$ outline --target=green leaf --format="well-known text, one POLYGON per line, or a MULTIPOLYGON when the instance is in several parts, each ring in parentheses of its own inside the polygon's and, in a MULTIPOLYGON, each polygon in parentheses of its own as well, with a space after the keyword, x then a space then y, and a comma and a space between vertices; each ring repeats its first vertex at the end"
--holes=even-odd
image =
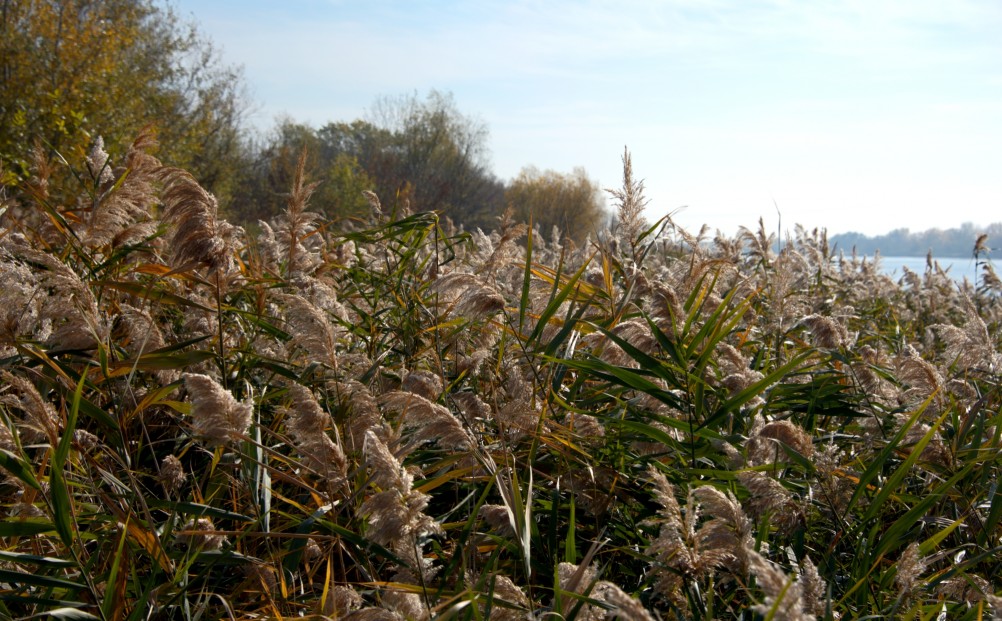
POLYGON ((518 325, 519 335, 523 332, 524 321, 530 300, 530 290, 532 271, 533 231, 531 213, 527 235, 525 264, 522 287, 519 304, 519 316, 518 325))
POLYGON ((184 352, 172 353, 159 353, 153 352, 144 354, 137 359, 124 360, 113 365, 114 368, 133 368, 146 371, 181 369, 192 366, 213 358, 217 354, 213 352, 198 350, 184 352))
POLYGON ((47 557, 24 553, 8 551, 0 551, 0 560, 5 560, 15 563, 36 565, 42 567, 54 567, 58 568, 75 567, 76 563, 63 559, 52 557, 47 557))
MULTIPOLYGON (((860 498, 865 492, 870 483, 881 473, 887 461, 898 449, 907 432, 915 423, 931 402, 933 394, 914 412, 908 420, 887 443, 885 447, 872 459, 864 472, 859 478, 856 489, 849 501, 847 511, 855 506, 860 498)), ((875 510, 872 502, 867 513, 880 509, 878 505, 875 510)))
MULTIPOLYGON (((863 517, 862 521, 867 522, 875 517, 891 494, 896 490, 903 480, 910 472, 926 446, 936 434, 940 426, 950 413, 947 409, 930 427, 928 431, 919 442, 912 447, 908 456, 886 481, 876 496, 872 501, 863 517)), ((917 419, 914 415, 909 422, 913 424, 917 419)), ((924 411, 924 406, 915 413, 917 415, 924 411)), ((908 428, 912 425, 906 425, 902 428, 908 428)))
MULTIPOLYGON (((927 513, 932 506, 941 501, 946 494, 953 490, 955 485, 969 475, 977 464, 972 462, 945 481, 937 485, 935 489, 927 494, 907 512, 890 525, 882 535, 879 545, 875 548, 874 555, 877 556, 891 552, 905 542, 907 534, 927 513)), ((939 541, 956 527, 952 526, 939 532, 943 536, 929 544, 928 549, 923 549, 923 554, 928 554, 939 541)), ((934 541, 931 537, 928 541, 934 541)))
MULTIPOLYGON (((118 544, 113 559, 112 565, 106 579, 104 581, 106 585, 103 601, 101 603, 101 607, 104 618, 112 618, 115 612, 122 604, 118 596, 119 575, 122 569, 123 552, 125 548, 125 544, 128 538, 128 533, 127 529, 122 529, 118 544)), ((122 576, 123 581, 126 576, 122 576)))
POLYGON ((577 560, 576 541, 577 530, 575 502, 575 496, 572 494, 569 500, 569 512, 567 528, 567 533, 565 541, 565 548, 564 561, 576 564, 577 560))
MULTIPOLYGON (((527 343, 532 344, 537 343, 541 334, 548 324, 550 320, 563 303, 570 295, 574 290, 577 282, 585 272, 590 262, 591 261, 584 261, 576 273, 573 274, 551 299, 547 306, 540 315, 539 319, 533 331, 526 340, 527 343)), ((559 282, 559 270, 555 276, 554 285, 556 286, 559 282)))
POLYGON ((0 449, 0 466, 16 478, 37 491, 42 491, 42 487, 35 477, 34 473, 31 467, 16 455, 4 449, 0 449))
POLYGON ((54 532, 56 529, 53 523, 48 521, 34 520, 16 521, 8 518, 0 522, 0 537, 19 537, 30 536, 54 532))
POLYGON ((26 584, 48 588, 65 589, 73 591, 84 590, 86 585, 59 578, 42 575, 35 573, 26 573, 3 569, 0 569, 0 582, 5 582, 15 584, 26 584))
POLYGON ((83 388, 85 384, 86 373, 82 373, 73 396, 62 436, 54 452, 50 466, 50 484, 54 525, 63 543, 69 548, 73 543, 75 527, 75 520, 73 506, 65 478, 65 469, 75 430, 83 388))

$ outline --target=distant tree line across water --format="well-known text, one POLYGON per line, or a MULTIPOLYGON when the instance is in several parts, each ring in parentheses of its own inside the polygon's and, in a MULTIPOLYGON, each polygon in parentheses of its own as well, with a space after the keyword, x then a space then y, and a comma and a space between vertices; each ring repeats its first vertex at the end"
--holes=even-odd
POLYGON ((858 232, 850 232, 829 236, 829 243, 848 253, 854 249, 860 255, 872 255, 877 252, 884 256, 925 256, 931 252, 935 258, 958 257, 968 258, 972 256, 976 242, 981 235, 987 234, 986 246, 990 249, 993 240, 1002 240, 1002 223, 994 223, 987 226, 977 226, 970 222, 962 224, 959 228, 942 229, 936 228, 914 233, 907 228, 896 229, 886 234, 871 237, 858 232))

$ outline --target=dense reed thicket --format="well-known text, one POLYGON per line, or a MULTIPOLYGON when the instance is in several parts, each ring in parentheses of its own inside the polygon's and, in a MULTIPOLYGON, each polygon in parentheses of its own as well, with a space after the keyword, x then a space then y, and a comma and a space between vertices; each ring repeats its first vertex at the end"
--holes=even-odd
POLYGON ((616 229, 576 248, 507 218, 491 233, 445 230, 434 213, 385 214, 370 193, 371 215, 348 230, 328 229, 300 165, 284 215, 250 235, 218 216, 215 199, 186 172, 160 165, 145 134, 118 160, 96 146, 85 162, 67 162, 79 186, 53 193, 46 182, 52 164, 38 154, 30 184, 4 196, 0 229, 0 496, 0 615, 11 618, 179 619, 312 617, 373 621, 445 619, 665 619, 1000 618, 1000 495, 999 282, 990 271, 975 285, 958 286, 934 264, 895 283, 868 261, 834 255, 822 233, 799 230, 781 246, 762 230, 708 240, 664 221, 643 225, 643 194, 626 156, 616 229), (57 205, 50 197, 72 195, 77 202, 57 205))

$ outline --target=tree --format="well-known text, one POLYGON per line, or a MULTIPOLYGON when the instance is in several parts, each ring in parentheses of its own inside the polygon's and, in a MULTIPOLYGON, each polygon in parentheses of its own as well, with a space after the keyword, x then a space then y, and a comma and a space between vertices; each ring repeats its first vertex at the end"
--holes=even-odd
POLYGON ((317 131, 308 126, 286 119, 280 121, 266 145, 261 148, 250 167, 247 181, 238 192, 234 200, 233 211, 242 221, 250 223, 269 219, 285 209, 290 189, 294 181, 300 155, 306 153, 305 167, 310 177, 320 183, 310 197, 310 210, 321 214, 327 219, 334 220, 361 217, 372 211, 362 192, 374 188, 375 184, 359 163, 358 158, 346 151, 327 148, 317 131))
POLYGON ((36 140, 54 152, 83 151, 99 134, 112 149, 128 144, 146 125, 154 123, 159 130, 160 158, 168 163, 189 169, 203 185, 225 198, 237 183, 242 153, 241 126, 244 104, 242 78, 239 69, 222 65, 212 47, 192 25, 183 24, 172 11, 151 0, 0 0, 0 158, 7 183, 15 183, 29 174, 28 153, 36 140))
POLYGON ((531 218, 534 225, 538 225, 541 232, 548 233, 555 226, 560 232, 561 238, 568 238, 579 244, 583 242, 589 234, 593 234, 605 226, 607 217, 603 196, 597 183, 589 179, 583 168, 575 168, 571 174, 563 174, 551 170, 541 171, 533 167, 527 167, 509 184, 505 195, 507 203, 514 208, 516 216, 527 221, 531 218))
POLYGON ((487 131, 484 125, 461 114, 450 97, 433 91, 424 102, 413 96, 384 99, 377 103, 370 119, 330 123, 316 130, 289 120, 282 122, 260 154, 254 167, 255 181, 247 185, 252 195, 240 197, 236 211, 243 220, 266 218, 280 210, 283 203, 274 198, 286 191, 299 152, 305 147, 310 154, 308 167, 323 183, 311 200, 314 209, 333 217, 351 217, 366 206, 350 193, 364 184, 377 194, 386 212, 401 214, 405 207, 411 211, 436 211, 468 227, 492 228, 503 210, 504 184, 490 172, 486 146, 487 131))
POLYGON ((382 99, 374 106, 370 120, 330 124, 319 130, 318 135, 330 157, 344 153, 355 157, 363 169, 376 184, 375 190, 385 205, 399 207, 406 201, 415 212, 435 210, 467 226, 492 227, 503 210, 503 185, 490 171, 487 147, 488 130, 484 124, 460 113, 451 95, 432 91, 424 101, 412 96, 382 99))

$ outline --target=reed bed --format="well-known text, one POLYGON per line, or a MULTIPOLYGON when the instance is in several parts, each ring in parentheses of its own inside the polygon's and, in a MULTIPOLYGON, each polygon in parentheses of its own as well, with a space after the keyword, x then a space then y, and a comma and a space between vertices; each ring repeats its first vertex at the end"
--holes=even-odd
POLYGON ((189 175, 152 157, 153 139, 144 133, 118 161, 97 144, 85 161, 39 162, 30 185, 0 194, 0 470, 0 616, 89 619, 330 618, 364 621, 567 619, 1000 619, 1000 424, 998 279, 991 273, 958 287, 931 259, 926 272, 891 281, 874 263, 830 250, 823 232, 799 230, 784 241, 750 228, 734 238, 682 231, 669 218, 645 225, 643 189, 625 156, 616 227, 579 247, 506 217, 493 232, 450 230, 432 213, 384 214, 374 194, 369 218, 335 230, 328 226, 301 164, 284 214, 250 234, 220 216, 215 200, 189 175), (70 167, 75 187, 48 187, 51 166, 70 167))

